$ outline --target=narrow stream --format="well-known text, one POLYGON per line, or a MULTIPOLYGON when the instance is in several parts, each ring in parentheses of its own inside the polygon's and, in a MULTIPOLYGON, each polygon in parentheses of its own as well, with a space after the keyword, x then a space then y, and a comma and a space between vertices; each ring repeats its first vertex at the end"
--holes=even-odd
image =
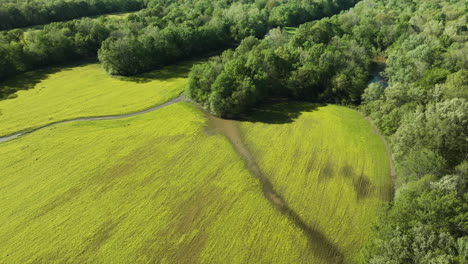
POLYGON ((369 84, 373 83, 377 83, 382 85, 385 89, 386 88, 388 87, 388 83, 387 79, 383 76, 381 74, 385 69, 385 59, 381 58, 377 59, 374 59, 371 72, 372 79, 369 82, 369 84))
POLYGON ((222 119, 216 117, 208 113, 207 114, 211 126, 219 133, 223 135, 228 139, 245 162, 248 169, 251 173, 261 181, 263 194, 272 204, 276 208, 290 219, 293 224, 303 232, 309 241, 309 245, 315 256, 325 259, 330 263, 344 263, 344 256, 334 244, 323 234, 319 231, 311 227, 291 208, 288 205, 281 195, 275 191, 274 187, 268 178, 262 171, 256 162, 255 159, 243 142, 239 128, 235 121, 222 119))

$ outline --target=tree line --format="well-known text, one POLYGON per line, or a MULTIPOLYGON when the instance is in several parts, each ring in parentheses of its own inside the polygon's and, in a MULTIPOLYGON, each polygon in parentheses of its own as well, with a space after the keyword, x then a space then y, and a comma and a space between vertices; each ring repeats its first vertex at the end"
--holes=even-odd
POLYGON ((240 117, 271 97, 279 97, 318 102, 353 105, 372 118, 391 143, 398 177, 395 199, 390 203, 387 212, 376 226, 376 237, 362 253, 362 263, 466 263, 468 256, 467 187, 468 157, 468 41, 467 17, 463 1, 425 0, 401 1, 382 1, 364 0, 351 9, 335 16, 303 24, 293 37, 280 29, 272 29, 263 40, 252 37, 245 38, 235 50, 229 50, 208 62, 194 66, 190 74, 186 94, 212 113, 224 117, 240 117), (371 70, 378 56, 386 58, 386 67, 382 74, 388 81, 387 87, 381 83, 369 83, 371 70))
POLYGON ((105 69, 109 74, 124 75, 131 75, 140 73, 175 62, 179 60, 235 45, 248 36, 263 38, 269 28, 276 26, 287 26, 294 25, 332 14, 349 7, 356 1, 310 1, 302 0, 280 1, 251 0, 237 1, 202 1, 180 1, 165 7, 160 3, 132 18, 139 23, 138 27, 132 26, 132 28, 121 34, 117 34, 107 39, 103 44, 99 52, 99 59, 105 69), (153 16, 143 15, 149 13, 153 16), (154 16, 155 12, 159 15, 154 16))
POLYGON ((390 2, 372 11, 366 11, 362 8, 355 11, 373 13, 381 19, 380 32, 398 37, 388 49, 384 50, 387 57, 386 68, 383 74, 388 78, 389 85, 386 89, 378 85, 371 85, 364 91, 361 109, 373 118, 381 130, 391 140, 398 178, 398 188, 395 199, 377 229, 377 237, 369 246, 365 252, 364 257, 366 263, 464 263, 468 260, 468 204, 467 187, 468 165, 468 60, 466 56, 468 49, 467 13, 463 1, 437 1, 390 2), (400 34, 397 28, 406 28, 400 34))
POLYGON ((226 51, 218 58, 207 63, 195 66, 190 73, 187 91, 188 96, 216 115, 224 117, 237 117, 270 97, 287 97, 295 99, 329 102, 345 104, 359 103, 362 91, 366 88, 369 75, 371 54, 355 40, 346 35, 335 34, 333 27, 327 18, 318 22, 311 23, 300 27, 296 35, 292 36, 280 29, 273 29, 263 41, 249 36, 233 51, 226 51))
POLYGON ((145 0, 75 0, 71 1, 63 0, 56 1, 46 0, 22 0, 18 1, 8 0, 3 0, 0 4, 0 30, 5 30, 49 23, 54 22, 65 21, 88 16, 94 16, 116 12, 123 12, 136 11, 146 7, 145 0))
MULTIPOLYGON (((56 64, 69 62, 91 57, 96 57, 100 44, 111 34, 114 23, 107 24, 104 19, 94 19, 87 18, 68 22, 54 23, 45 26, 40 30, 31 30, 25 31, 18 29, 0 33, 0 75, 0 80, 27 71, 41 68, 56 64)), ((0 98, 8 96, 8 94, 15 91, 7 91, 0 88, 0 98)))
MULTIPOLYGON (((292 25, 334 13, 351 5, 354 1, 308 1, 304 0, 284 1, 246 0, 242 1, 222 0, 211 1, 205 0, 183 0, 179 1, 159 0, 144 2, 148 7, 123 19, 101 18, 85 18, 62 22, 49 23, 40 29, 17 29, 0 32, 0 80, 13 76, 19 73, 61 63, 69 62, 92 57, 98 57, 104 68, 109 74, 122 75, 131 75, 140 73, 185 59, 236 45, 247 36, 263 37, 269 28, 278 25, 292 25)), ((13 91, 0 91, 0 97, 5 97, 13 91)))

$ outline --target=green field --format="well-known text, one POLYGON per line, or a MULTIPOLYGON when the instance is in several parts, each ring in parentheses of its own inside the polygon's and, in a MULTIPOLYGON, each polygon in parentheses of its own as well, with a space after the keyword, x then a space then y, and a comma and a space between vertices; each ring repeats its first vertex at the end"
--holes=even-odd
POLYGON ((358 112, 344 107, 332 105, 320 107, 310 103, 280 103, 258 111, 254 116, 255 122, 243 122, 240 126, 246 144, 255 157, 259 166, 292 209, 311 227, 318 230, 334 244, 342 255, 346 256, 348 261, 356 260, 360 250, 371 238, 371 228, 377 219, 379 207, 391 197, 391 183, 389 175, 389 163, 384 144, 374 132, 369 124, 358 112))
POLYGON ((45 129, 0 145, 0 172, 0 200, 2 207, 0 214, 0 259, 5 263, 156 263, 274 263, 296 263, 309 260, 313 257, 308 251, 306 238, 263 198, 259 184, 244 167, 243 162, 223 136, 206 131, 206 120, 201 112, 187 103, 179 103, 145 115, 119 120, 69 123, 45 129))
POLYGON ((285 27, 285 31, 289 34, 293 35, 296 34, 296 33, 298 29, 297 27, 285 27))
POLYGON ((262 183, 251 174, 244 155, 236 150, 222 129, 213 124, 201 110, 188 103, 179 103, 150 113, 125 119, 61 124, 0 144, 0 201, 3 206, 0 212, 0 258, 7 263, 155 263, 336 263, 335 253, 344 256, 346 263, 356 259, 358 251, 370 234, 370 227, 375 220, 389 189, 388 165, 383 145, 372 131, 370 125, 354 111, 343 107, 331 106, 318 108, 314 106, 295 103, 270 107, 254 116, 256 122, 225 122, 238 132, 262 170, 289 205, 317 235, 310 236, 288 216, 282 213, 262 194, 262 183))
MULTIPOLYGON (((131 14, 137 13, 139 11, 136 11, 132 12, 125 12, 115 13, 104 15, 100 15, 103 17, 113 19, 124 19, 128 17, 131 14)), ((97 18, 100 16, 95 17, 97 18)))
POLYGON ((108 76, 98 63, 92 63, 57 69, 51 69, 27 73, 16 77, 0 85, 10 87, 16 90, 21 89, 29 89, 16 92, 17 98, 0 101, 0 136, 23 130, 41 126, 53 122, 80 117, 111 115, 121 114, 141 110, 160 104, 178 96, 185 88, 187 75, 193 62, 187 62, 131 78, 120 78, 108 76))

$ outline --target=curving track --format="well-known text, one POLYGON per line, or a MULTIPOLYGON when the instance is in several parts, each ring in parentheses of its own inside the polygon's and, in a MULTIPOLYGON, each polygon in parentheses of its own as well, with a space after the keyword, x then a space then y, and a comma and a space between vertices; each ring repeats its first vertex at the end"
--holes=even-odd
POLYGON ((140 115, 154 111, 170 105, 181 101, 186 100, 182 93, 178 97, 160 105, 141 111, 127 114, 117 115, 102 116, 88 117, 84 117, 54 122, 43 126, 28 130, 17 132, 8 136, 0 137, 0 143, 2 143, 10 140, 15 139, 21 136, 26 135, 39 130, 56 125, 66 123, 81 121, 109 120, 116 119, 120 119, 140 115))

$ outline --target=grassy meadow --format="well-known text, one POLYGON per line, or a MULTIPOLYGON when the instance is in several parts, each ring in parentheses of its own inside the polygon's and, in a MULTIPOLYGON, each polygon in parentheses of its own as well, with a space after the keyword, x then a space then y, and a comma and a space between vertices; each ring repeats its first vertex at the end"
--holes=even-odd
POLYGON ((26 73, 0 84, 0 89, 10 89, 19 90, 14 98, 0 101, 0 136, 10 134, 14 132, 41 126, 53 122, 80 117, 113 115, 139 111, 165 102, 176 97, 184 90, 187 81, 186 77, 194 61, 168 67, 135 77, 125 78, 108 76, 98 63, 91 63, 57 69, 53 68, 45 70, 26 73))
POLYGON ((285 31, 289 34, 293 35, 296 34, 296 33, 298 29, 298 27, 285 27, 285 31))
MULTIPOLYGON (((371 125, 354 110, 334 105, 322 106, 308 103, 280 102, 257 109, 246 121, 217 121, 193 104, 180 102, 153 112, 123 119, 75 122, 55 125, 0 144, 0 204, 0 262, 12 263, 335 263, 342 259, 344 263, 356 263, 360 249, 371 237, 371 228, 390 193, 389 165, 384 145, 373 131, 371 125), (276 194, 266 199, 265 182, 257 178, 260 173, 271 182, 276 194), (286 213, 276 205, 284 202, 292 213, 286 213)), ((27 73, 1 84, 12 89, 20 89, 12 99, 0 101, 0 136, 58 121, 80 117, 112 115, 139 111, 175 98, 183 91, 187 83, 187 74, 193 62, 188 62, 130 78, 110 77, 95 63, 27 73)))
POLYGON ((139 11, 136 11, 132 12, 122 12, 109 14, 105 15, 100 15, 103 17, 113 19, 124 19, 128 17, 130 15, 138 12, 139 11))
POLYGON ((68 123, 44 129, 14 140, 0 144, 0 204, 0 258, 3 263, 291 263, 311 262, 313 258, 304 235, 263 197, 259 182, 248 173, 242 160, 224 136, 207 130, 207 120, 202 112, 188 103, 178 103, 165 108, 140 116, 117 120, 68 123))
MULTIPOLYGON (((0 212, 0 259, 8 263, 284 263, 332 263, 328 253, 322 254, 322 240, 312 241, 303 230, 271 204, 263 195, 261 182, 250 173, 244 159, 224 135, 211 126, 205 113, 189 103, 178 103, 150 113, 125 119, 68 123, 46 128, 0 145, 0 202, 3 206, 0 212)), ((372 132, 369 124, 354 111, 343 107, 331 106, 318 108, 305 104, 292 103, 288 106, 280 105, 254 115, 255 122, 234 122, 260 167, 289 205, 309 225, 334 246, 347 262, 354 262, 357 252, 369 236, 371 227, 389 188, 388 165, 383 145, 372 132)))
POLYGON ((259 166, 269 178, 277 192, 281 194, 290 207, 301 217, 308 226, 320 232, 338 247, 339 252, 350 262, 356 261, 360 250, 371 238, 371 227, 376 221, 383 201, 387 201, 391 194, 391 186, 389 162, 383 143, 373 131, 371 125, 356 111, 336 105, 320 106, 309 103, 279 103, 259 110, 253 116, 253 122, 242 122, 240 126, 245 143, 256 159, 259 166))

